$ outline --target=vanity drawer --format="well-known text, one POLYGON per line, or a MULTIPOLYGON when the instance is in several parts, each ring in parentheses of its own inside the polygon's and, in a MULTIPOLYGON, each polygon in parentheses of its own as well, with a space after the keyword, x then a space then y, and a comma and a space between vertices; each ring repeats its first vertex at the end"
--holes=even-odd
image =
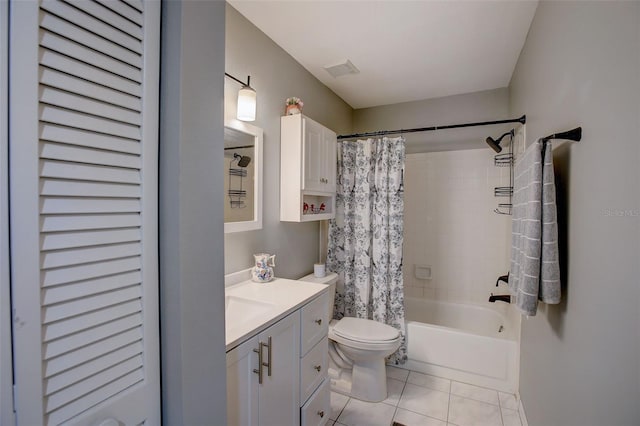
POLYGON ((318 342, 310 352, 301 359, 300 368, 300 402, 306 401, 313 392, 327 375, 328 359, 328 338, 326 337, 318 342))
POLYGON ((328 334, 328 324, 329 320, 328 315, 329 294, 326 292, 302 308, 301 337, 301 355, 303 356, 319 341, 328 334))
POLYGON ((305 403, 301 409, 301 426, 322 426, 329 422, 329 417, 331 412, 330 397, 330 382, 327 378, 320 386, 309 400, 305 403))

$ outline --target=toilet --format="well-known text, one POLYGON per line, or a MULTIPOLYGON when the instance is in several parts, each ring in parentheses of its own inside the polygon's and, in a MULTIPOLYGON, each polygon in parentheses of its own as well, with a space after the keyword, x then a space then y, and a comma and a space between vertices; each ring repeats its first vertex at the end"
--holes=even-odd
MULTIPOLYGON (((329 326, 329 375, 332 390, 363 401, 378 402, 387 398, 385 358, 394 353, 400 347, 401 339, 399 331, 393 327, 371 320, 345 317, 340 320, 331 320, 329 326)), ((304 277, 299 280, 325 284, 330 285, 329 318, 333 318, 333 309, 336 283, 338 278, 336 273, 330 273, 322 278, 317 278, 312 274, 304 277)))

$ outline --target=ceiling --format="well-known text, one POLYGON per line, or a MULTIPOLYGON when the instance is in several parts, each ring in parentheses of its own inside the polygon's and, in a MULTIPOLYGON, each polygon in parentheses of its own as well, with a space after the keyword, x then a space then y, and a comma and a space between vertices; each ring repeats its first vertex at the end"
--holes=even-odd
POLYGON ((374 1, 263 1, 229 0, 230 4, 298 61, 311 73, 355 109, 475 92, 508 86, 537 6, 537 0, 461 1, 410 1, 396 0, 374 1), (323 68, 343 62, 348 59, 359 69, 360 73, 334 78, 323 68))

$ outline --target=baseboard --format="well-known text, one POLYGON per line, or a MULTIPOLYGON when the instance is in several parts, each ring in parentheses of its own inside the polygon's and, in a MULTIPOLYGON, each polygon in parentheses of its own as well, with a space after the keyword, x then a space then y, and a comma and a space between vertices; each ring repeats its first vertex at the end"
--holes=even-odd
POLYGON ((522 425, 523 426, 528 426, 528 421, 527 421, 525 413, 523 404, 521 399, 519 397, 519 413, 522 425))

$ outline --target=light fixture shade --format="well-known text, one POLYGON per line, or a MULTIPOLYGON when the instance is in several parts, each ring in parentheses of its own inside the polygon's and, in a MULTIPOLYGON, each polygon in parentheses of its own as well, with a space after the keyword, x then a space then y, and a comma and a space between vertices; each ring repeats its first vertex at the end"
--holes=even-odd
POLYGON ((249 86, 244 85, 238 92, 237 111, 237 119, 243 121, 255 121, 256 115, 256 91, 249 86))

